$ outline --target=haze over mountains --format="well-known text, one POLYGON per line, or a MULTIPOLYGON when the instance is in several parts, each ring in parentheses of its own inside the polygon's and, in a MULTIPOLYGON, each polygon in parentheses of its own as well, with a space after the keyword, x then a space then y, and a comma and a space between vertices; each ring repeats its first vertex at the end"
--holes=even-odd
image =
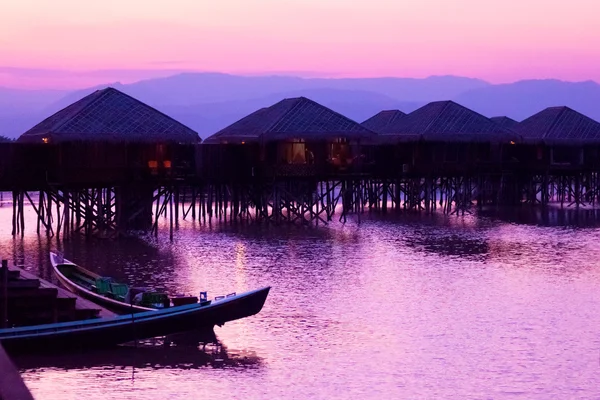
POLYGON ((410 112, 430 101, 443 100, 453 100, 487 116, 506 115, 517 120, 521 120, 549 106, 566 105, 596 120, 600 120, 600 85, 592 81, 580 82, 566 82, 555 80, 532 80, 500 85, 494 85, 478 79, 449 76, 439 76, 422 79, 402 78, 366 78, 344 79, 304 78, 284 76, 239 76, 216 73, 185 73, 163 78, 150 79, 128 84, 110 83, 96 87, 73 91, 49 90, 27 90, 0 88, 0 135, 16 137, 50 115, 98 88, 112 86, 164 112, 194 129, 204 138, 259 108, 270 105, 286 97, 305 96, 358 121, 363 121, 383 109, 399 109, 405 112, 410 112))

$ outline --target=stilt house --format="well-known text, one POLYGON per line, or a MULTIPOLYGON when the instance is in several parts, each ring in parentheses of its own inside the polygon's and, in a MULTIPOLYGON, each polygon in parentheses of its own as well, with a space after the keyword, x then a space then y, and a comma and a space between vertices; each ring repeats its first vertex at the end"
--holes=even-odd
POLYGON ((207 138, 203 144, 201 170, 204 175, 213 179, 232 180, 230 179, 244 180, 267 176, 324 176, 331 174, 359 172, 368 160, 361 147, 365 142, 373 139, 376 134, 358 123, 330 109, 304 97, 285 99, 269 107, 260 109, 207 138))

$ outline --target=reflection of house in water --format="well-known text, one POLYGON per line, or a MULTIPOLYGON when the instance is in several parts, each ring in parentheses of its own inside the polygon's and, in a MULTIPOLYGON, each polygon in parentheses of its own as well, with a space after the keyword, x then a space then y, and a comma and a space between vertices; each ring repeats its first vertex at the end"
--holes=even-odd
POLYGON ((559 227, 563 226, 586 227, 600 227, 600 209, 585 209, 581 208, 577 209, 552 207, 541 207, 525 205, 517 208, 511 207, 485 209, 479 212, 480 215, 512 223, 520 224, 544 226, 555 226, 559 227))
POLYGON ((441 235, 436 231, 431 231, 427 234, 421 235, 411 235, 406 237, 404 241, 407 246, 428 253, 435 253, 439 255, 452 257, 457 256, 468 259, 470 257, 480 258, 489 254, 489 245, 486 238, 472 238, 454 234, 452 235, 441 235))
POLYGON ((271 106, 256 111, 206 139, 206 146, 202 146, 202 160, 203 172, 212 178, 216 176, 241 179, 264 175, 304 176, 309 175, 320 176, 352 170, 364 160, 365 156, 361 149, 361 143, 372 138, 376 135, 358 123, 304 97, 285 99, 271 106))

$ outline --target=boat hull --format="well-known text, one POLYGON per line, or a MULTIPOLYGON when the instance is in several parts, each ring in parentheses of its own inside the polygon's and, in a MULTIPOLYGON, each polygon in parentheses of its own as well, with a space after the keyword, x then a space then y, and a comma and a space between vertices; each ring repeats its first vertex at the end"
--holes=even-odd
POLYGON ((41 325, 29 327, 6 329, 0 330, 0 342, 5 349, 12 352, 51 351, 70 349, 82 349, 112 346, 133 341, 183 332, 196 329, 212 328, 216 325, 222 325, 228 322, 257 314, 262 309, 271 287, 261 289, 244 293, 216 301, 208 305, 194 304, 135 314, 75 322, 41 325))
POLYGON ((118 314, 128 314, 149 311, 153 310, 153 309, 130 304, 118 301, 93 292, 82 286, 78 285, 72 281, 62 273, 59 266, 62 264, 71 264, 77 268, 82 268, 66 259, 60 261, 57 253, 50 252, 50 259, 55 275, 62 285, 70 291, 78 295, 103 307, 108 310, 118 314))
POLYGON ((121 315, 148 311, 151 309, 116 301, 100 295, 95 294, 75 284, 61 274, 56 273, 57 278, 64 287, 73 293, 78 295, 103 307, 108 310, 121 315))

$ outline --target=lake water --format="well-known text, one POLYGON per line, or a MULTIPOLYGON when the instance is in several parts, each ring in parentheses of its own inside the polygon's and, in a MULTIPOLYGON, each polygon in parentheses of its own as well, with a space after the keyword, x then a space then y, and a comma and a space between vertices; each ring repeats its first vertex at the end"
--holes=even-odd
POLYGON ((272 290, 260 314, 214 329, 221 347, 210 346, 204 350, 189 347, 124 349, 54 357, 15 357, 30 390, 39 399, 291 399, 406 399, 600 398, 600 215, 595 211, 553 210, 545 213, 533 210, 486 213, 478 216, 363 215, 361 221, 316 228, 207 225, 183 220, 172 244, 168 239, 168 229, 163 228, 158 239, 88 240, 78 237, 65 242, 36 236, 33 210, 27 209, 26 236, 14 240, 10 234, 10 207, 0 208, 0 254, 44 277, 52 279, 47 252, 54 247, 63 250, 66 257, 89 268, 137 284, 150 283, 164 287, 171 293, 197 293, 204 289, 212 296, 272 285, 272 290))

